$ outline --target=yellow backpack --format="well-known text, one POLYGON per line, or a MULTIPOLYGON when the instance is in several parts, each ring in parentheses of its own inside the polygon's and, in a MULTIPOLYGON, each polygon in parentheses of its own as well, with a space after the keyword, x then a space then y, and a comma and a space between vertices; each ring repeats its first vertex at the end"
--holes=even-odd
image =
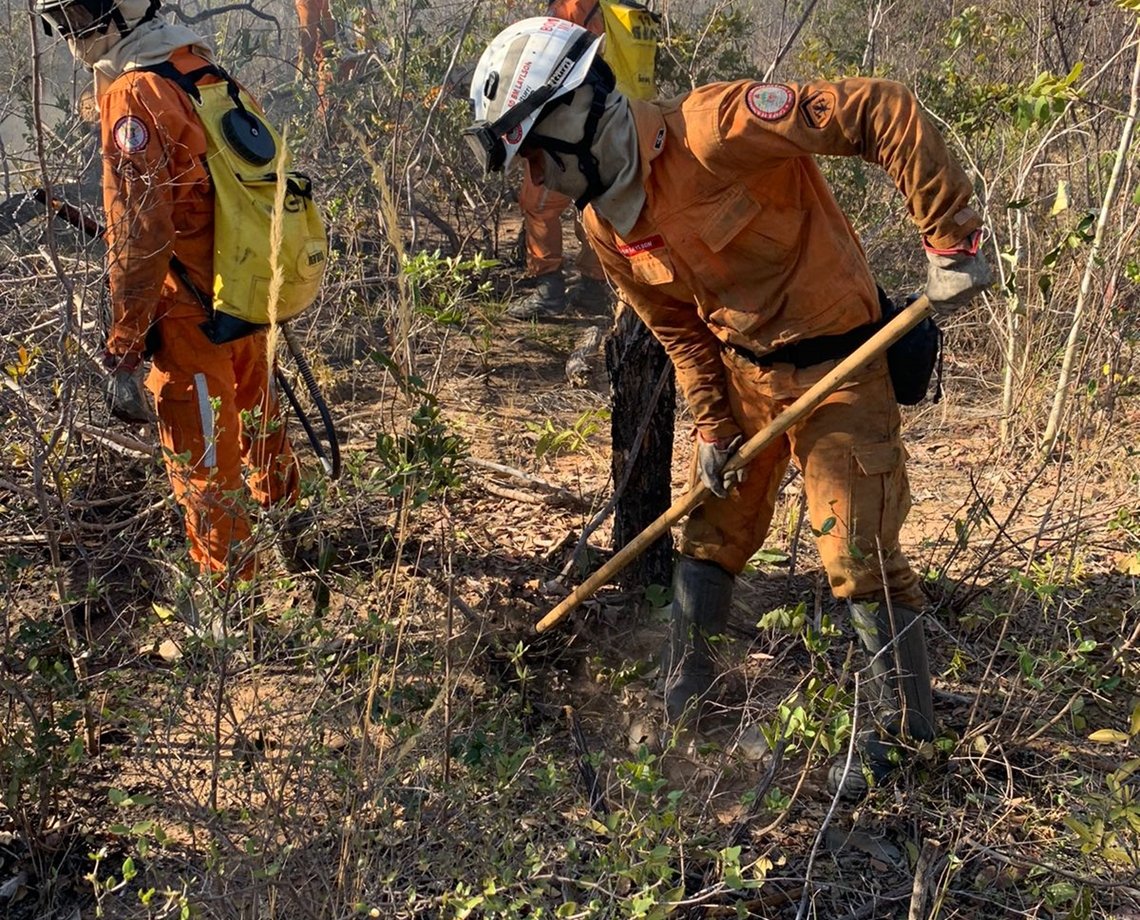
POLYGON ((641 5, 627 0, 598 0, 604 19, 606 42, 602 57, 614 72, 617 88, 633 99, 649 99, 656 95, 655 70, 655 59, 659 30, 659 16, 641 5))
POLYGON ((144 68, 177 83, 190 97, 206 132, 207 164, 215 194, 213 289, 212 298, 198 291, 199 298, 213 307, 205 331, 215 343, 230 342, 270 323, 287 321, 311 305, 317 296, 327 263, 328 245, 323 222, 312 196, 312 184, 307 176, 290 170, 290 153, 277 132, 261 116, 253 101, 225 71, 213 64, 184 74, 168 62, 144 68), (207 75, 219 76, 220 82, 198 85, 198 80, 207 75))

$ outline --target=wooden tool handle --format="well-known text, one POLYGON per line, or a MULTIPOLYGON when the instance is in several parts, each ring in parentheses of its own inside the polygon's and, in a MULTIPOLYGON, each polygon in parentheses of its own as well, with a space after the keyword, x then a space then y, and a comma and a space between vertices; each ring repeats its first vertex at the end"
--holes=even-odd
MULTIPOLYGON (((932 313, 930 301, 923 295, 900 312, 854 352, 842 361, 767 426, 752 437, 741 447, 726 466, 727 471, 746 465, 763 451, 777 438, 815 409, 823 400, 932 313)), ((535 628, 539 634, 556 625, 571 611, 619 573, 676 523, 704 501, 711 493, 703 483, 699 482, 679 499, 537 623, 535 628)))

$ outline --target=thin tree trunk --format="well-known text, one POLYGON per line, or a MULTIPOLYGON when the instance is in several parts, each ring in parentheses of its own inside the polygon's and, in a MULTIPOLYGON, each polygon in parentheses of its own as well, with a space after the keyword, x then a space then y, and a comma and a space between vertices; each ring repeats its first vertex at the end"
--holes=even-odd
POLYGON ((769 81, 779 65, 790 50, 799 34, 809 19, 819 0, 809 0, 799 21, 789 36, 778 51, 766 71, 764 77, 765 81, 769 81))
POLYGON ((1140 102, 1140 42, 1134 29, 1131 40, 1136 41, 1136 60, 1132 76, 1129 111, 1124 123, 1113 169, 1103 200, 1081 283, 1052 408, 1043 437, 1043 449, 1047 453, 1052 451, 1059 436, 1061 424, 1065 412, 1075 359, 1081 336, 1086 304, 1091 289, 1092 277, 1099 258, 1110 210, 1116 195, 1132 138, 1140 102))
MULTIPOLYGON (((671 375, 654 403, 658 382, 663 370, 669 369, 669 360, 661 346, 627 306, 619 312, 615 330, 606 343, 606 363, 612 392, 612 473, 615 484, 623 481, 630 456, 636 454, 626 487, 616 503, 613 542, 615 550, 624 546, 670 506, 672 453, 674 425, 675 383, 671 375), (633 443, 641 429, 645 431, 645 442, 639 448, 633 443), (643 425, 647 412, 650 416, 649 425, 643 425)), ((672 539, 666 534, 622 574, 622 586, 628 589, 643 588, 653 584, 669 585, 672 575, 672 539)))

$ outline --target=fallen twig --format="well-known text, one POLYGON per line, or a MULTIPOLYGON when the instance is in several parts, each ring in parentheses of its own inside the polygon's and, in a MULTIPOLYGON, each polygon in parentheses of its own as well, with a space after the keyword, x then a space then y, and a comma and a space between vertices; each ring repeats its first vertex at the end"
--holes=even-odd
POLYGON ((926 840, 923 844, 916 862, 908 916, 908 920, 924 920, 927 916, 926 905, 932 889, 936 886, 942 860, 942 842, 935 840, 926 840))
POLYGON ((588 507, 589 503, 583 498, 552 484, 541 478, 511 467, 491 461, 469 457, 464 460, 465 465, 495 472, 518 480, 534 487, 545 494, 537 495, 519 491, 485 479, 482 484, 490 492, 501 497, 533 503, 552 503, 574 508, 588 507))

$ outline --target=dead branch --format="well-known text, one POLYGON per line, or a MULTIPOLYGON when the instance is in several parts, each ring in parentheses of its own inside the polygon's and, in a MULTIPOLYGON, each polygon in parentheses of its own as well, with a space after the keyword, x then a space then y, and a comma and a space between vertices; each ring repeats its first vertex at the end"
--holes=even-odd
POLYGON ((935 840, 925 840, 916 863, 908 915, 908 920, 925 920, 927 913, 926 905, 931 892, 937 884, 942 860, 942 842, 935 840))
POLYGON ((252 3, 232 3, 216 7, 206 9, 196 14, 188 14, 184 12, 177 6, 169 7, 178 19, 187 24, 196 24, 226 13, 240 11, 249 13, 256 18, 273 23, 276 29, 278 40, 282 39, 282 30, 280 22, 276 17, 257 9, 252 3))
POLYGON ((523 492, 503 486, 485 479, 482 484, 486 490, 500 497, 532 503, 548 503, 577 509, 586 508, 589 504, 585 499, 540 478, 511 467, 491 461, 468 457, 463 461, 469 466, 488 470, 526 483, 545 494, 539 495, 523 492))

